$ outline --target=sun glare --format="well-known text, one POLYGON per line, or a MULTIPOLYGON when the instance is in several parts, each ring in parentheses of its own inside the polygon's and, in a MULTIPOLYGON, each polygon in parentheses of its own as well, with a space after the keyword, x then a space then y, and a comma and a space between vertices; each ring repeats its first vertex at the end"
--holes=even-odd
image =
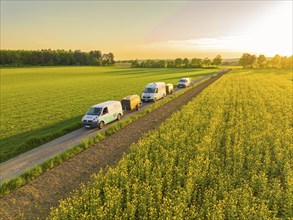
POLYGON ((153 42, 144 46, 153 49, 151 50, 180 51, 216 52, 241 53, 246 52, 260 54, 264 54, 267 56, 273 56, 277 54, 285 56, 289 56, 293 54, 292 49, 292 2, 281 2, 278 6, 264 12, 262 12, 255 18, 251 17, 248 21, 251 25, 247 28, 239 27, 231 33, 224 36, 208 37, 180 40, 172 40, 160 42, 153 42))
POLYGON ((272 56, 276 54, 288 55, 292 55, 292 2, 284 2, 280 6, 273 11, 270 15, 264 16, 264 18, 255 23, 252 29, 247 32, 244 36, 247 42, 242 42, 245 50, 245 47, 247 50, 265 54, 269 56, 272 56))

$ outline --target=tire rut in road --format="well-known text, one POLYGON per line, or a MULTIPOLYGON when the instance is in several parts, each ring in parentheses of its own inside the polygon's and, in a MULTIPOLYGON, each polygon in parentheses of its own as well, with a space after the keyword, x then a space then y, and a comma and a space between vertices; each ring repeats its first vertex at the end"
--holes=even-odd
POLYGON ((131 144, 135 143, 148 131, 156 128, 176 111, 181 109, 183 105, 187 104, 190 101, 198 94, 224 74, 220 74, 202 83, 178 97, 165 104, 157 109, 134 122, 117 132, 72 158, 62 163, 58 166, 43 174, 31 182, 0 199, 0 219, 35 219, 39 217, 43 218, 49 214, 51 207, 58 205, 58 200, 68 197, 73 190, 78 188, 81 183, 89 181, 91 175, 108 166, 113 166, 122 158, 123 154, 127 152, 131 144))

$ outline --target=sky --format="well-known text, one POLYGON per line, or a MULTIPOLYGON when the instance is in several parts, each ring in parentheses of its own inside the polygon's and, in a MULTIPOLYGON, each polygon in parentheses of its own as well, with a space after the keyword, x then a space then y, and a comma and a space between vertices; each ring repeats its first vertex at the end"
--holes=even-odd
POLYGON ((179 57, 196 58, 213 58, 219 54, 226 59, 239 57, 245 52, 257 55, 262 54, 270 56, 277 54, 284 56, 292 56, 292 9, 292 0, 258 1, 249 0, 243 1, 238 0, 220 1, 141 1, 137 0, 127 1, 112 1, 52 0, 48 1, 42 0, 1 0, 1 49, 22 49, 26 50, 51 49, 80 50, 84 51, 99 50, 104 53, 113 52, 116 60, 131 59, 173 59, 179 57))

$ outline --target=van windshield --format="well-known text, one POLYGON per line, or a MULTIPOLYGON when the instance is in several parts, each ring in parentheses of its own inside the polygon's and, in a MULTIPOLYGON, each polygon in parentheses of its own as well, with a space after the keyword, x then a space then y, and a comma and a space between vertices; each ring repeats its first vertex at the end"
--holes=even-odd
POLYGON ((184 83, 188 81, 186 80, 182 80, 184 79, 180 80, 179 82, 183 82, 184 83))
POLYGON ((91 107, 86 114, 89 115, 100 115, 102 110, 102 108, 97 108, 91 107))
POLYGON ((144 91, 144 93, 155 93, 155 88, 150 88, 146 87, 144 91))

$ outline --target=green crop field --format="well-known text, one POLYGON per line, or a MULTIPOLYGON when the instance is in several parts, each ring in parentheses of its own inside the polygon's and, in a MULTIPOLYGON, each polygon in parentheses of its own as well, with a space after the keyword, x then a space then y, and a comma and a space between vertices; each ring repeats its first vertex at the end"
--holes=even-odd
POLYGON ((39 67, 37 68, 1 68, 1 132, 0 137, 1 141, 0 152, 2 162, 18 154, 26 151, 69 131, 81 126, 81 117, 91 105, 108 100, 119 100, 127 95, 134 94, 141 94, 146 84, 155 81, 163 81, 173 83, 177 83, 178 79, 182 77, 191 77, 194 79, 217 70, 207 69, 136 69, 111 67, 39 67))
POLYGON ((289 219, 293 217, 292 209, 293 205, 292 122, 292 72, 281 70, 234 70, 210 86, 180 111, 175 114, 156 130, 151 132, 132 147, 130 152, 116 166, 94 176, 91 182, 85 184, 69 198, 61 201, 57 208, 52 209, 49 219, 226 219, 289 219))

